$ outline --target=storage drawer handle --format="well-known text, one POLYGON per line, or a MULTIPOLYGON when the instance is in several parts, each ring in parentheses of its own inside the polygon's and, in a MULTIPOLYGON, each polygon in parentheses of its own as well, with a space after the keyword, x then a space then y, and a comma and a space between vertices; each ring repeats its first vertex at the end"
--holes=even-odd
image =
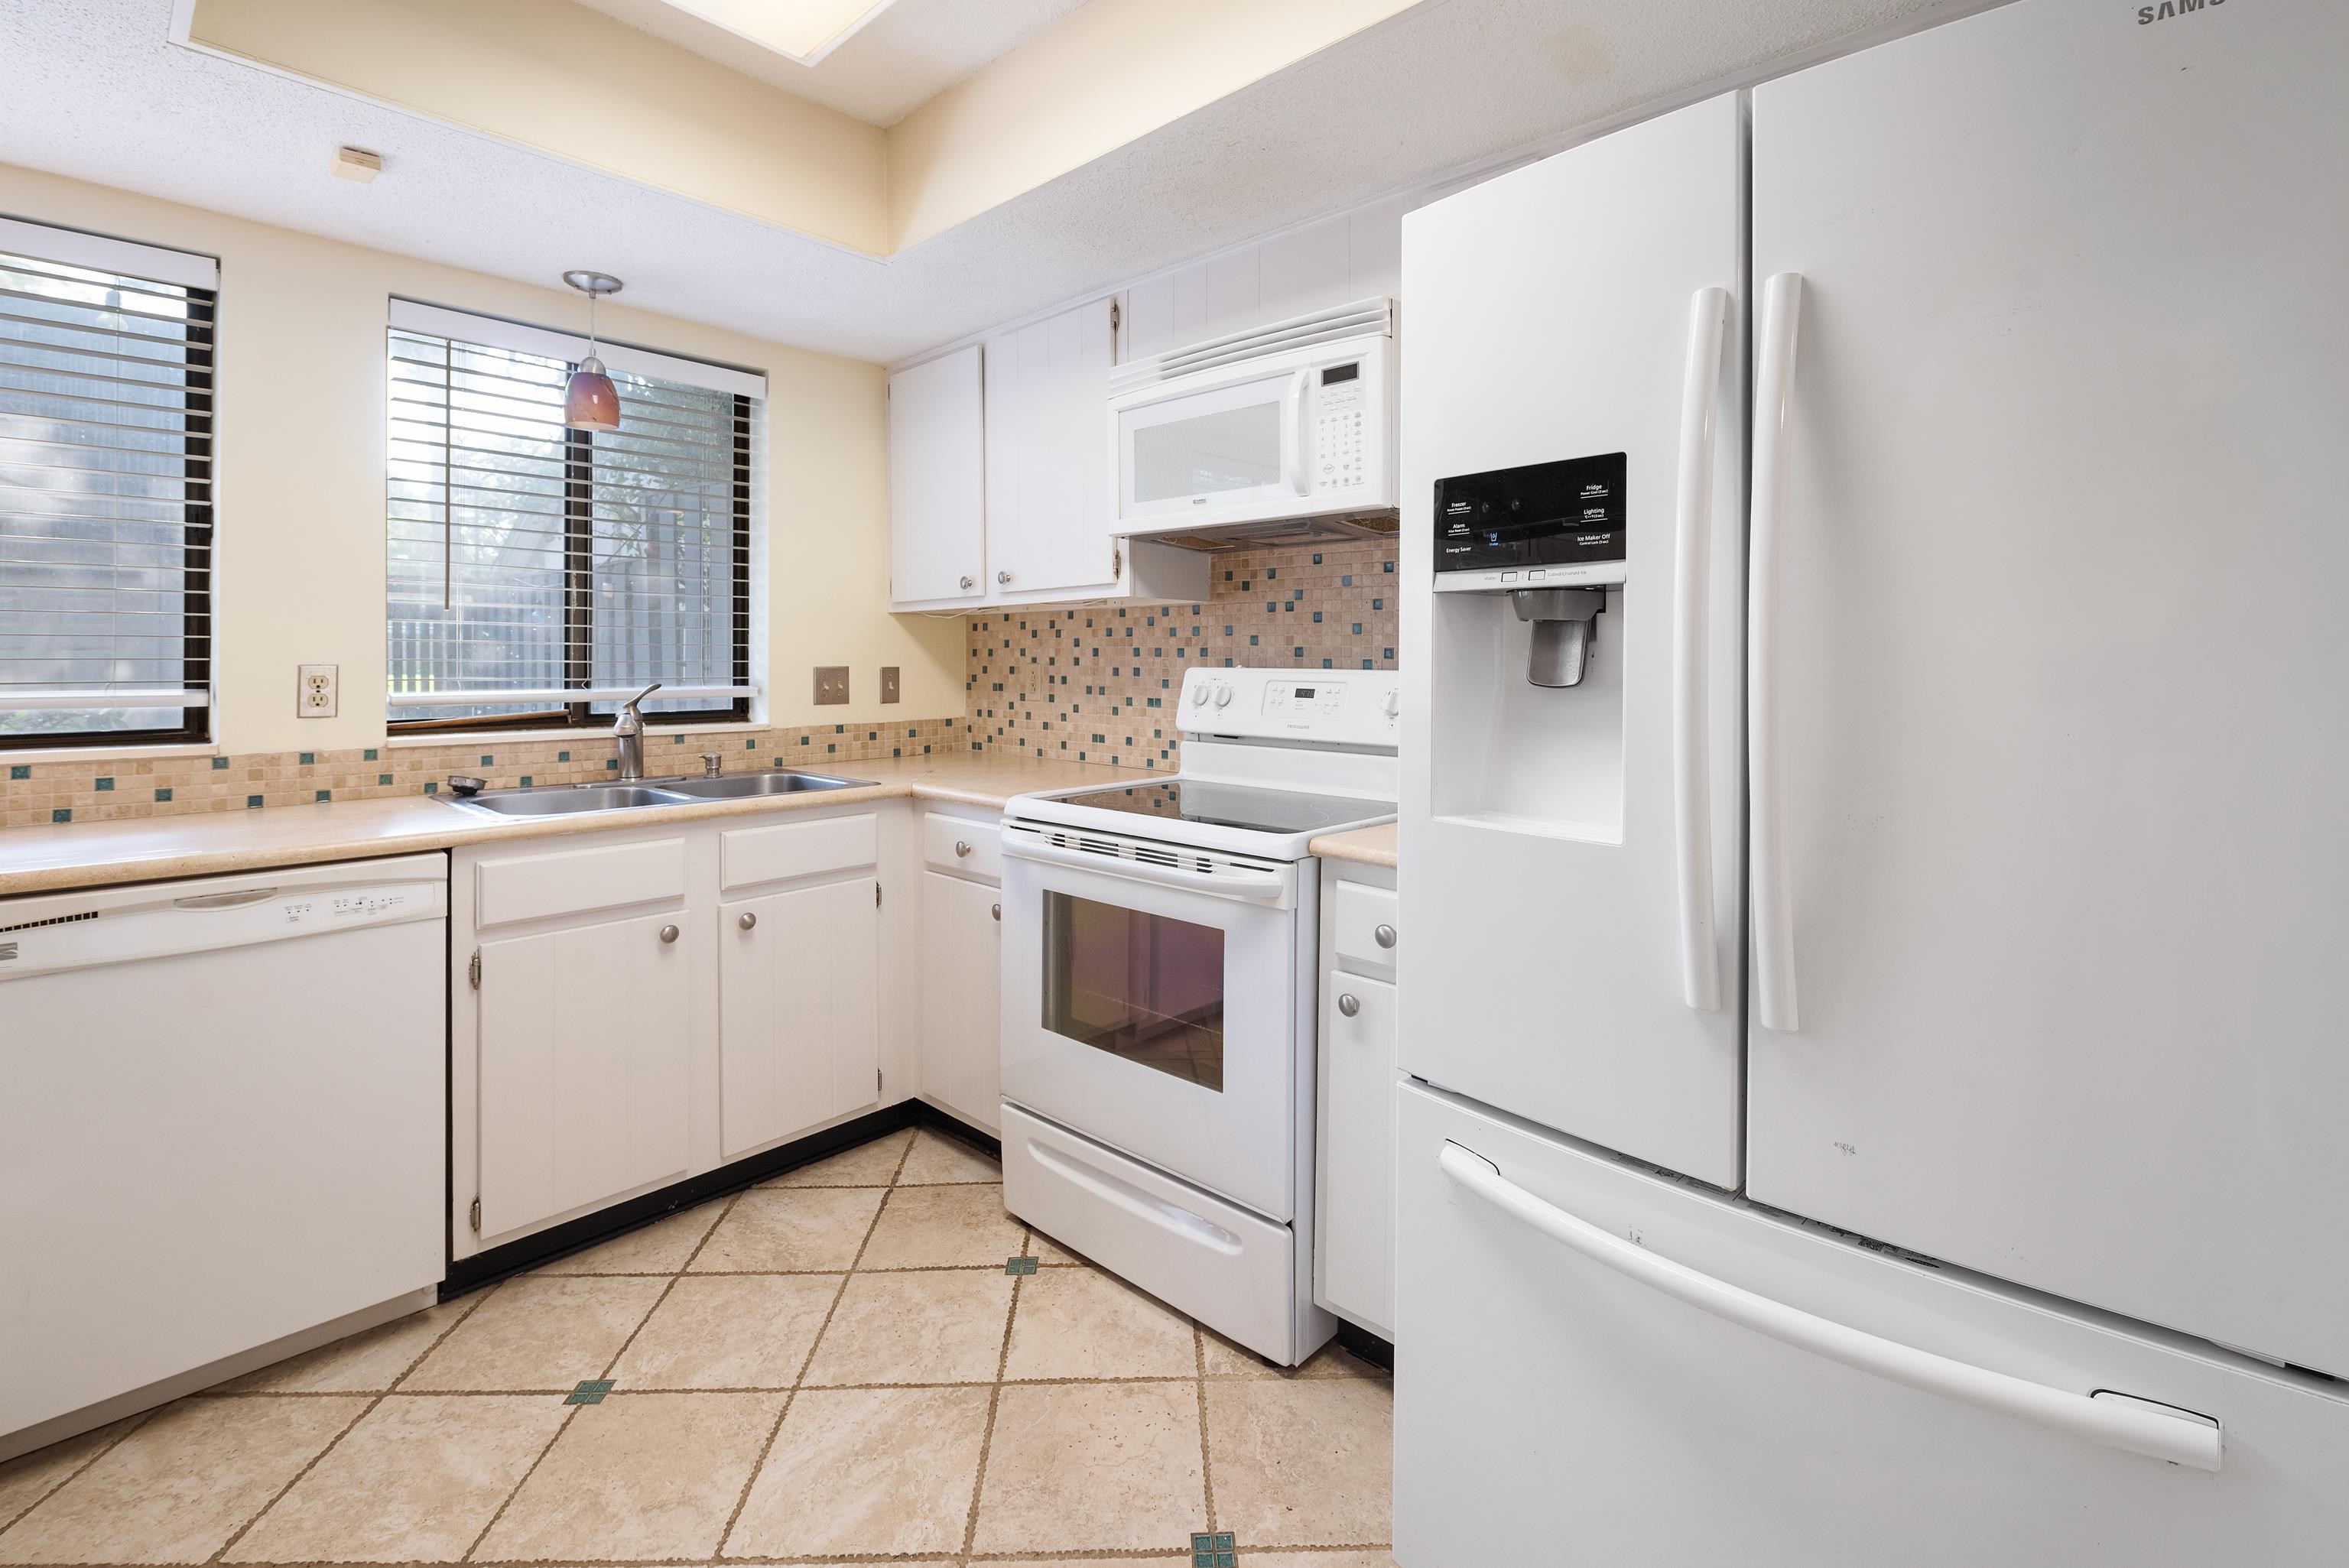
POLYGON ((2141 1399, 2102 1398, 2065 1391, 1889 1340, 1737 1287, 1665 1258, 1572 1215, 1506 1180, 1492 1162, 1447 1140, 1438 1159, 1445 1174, 1475 1196, 1595 1263, 1728 1321, 1840 1364, 1924 1392, 2036 1423, 2099 1444, 2211 1472, 2220 1470, 2223 1431, 2216 1421, 2141 1399))
POLYGON ((1397 934, 1395 928, 1391 924, 1381 923, 1375 927, 1372 934, 1375 942, 1380 948, 1391 950, 1396 946, 1397 934))
POLYGON ((658 939, 662 944, 674 944, 679 937, 679 928, 674 924, 666 924, 659 929, 658 939))
POLYGON ((954 853, 959 858, 967 858, 972 851, 972 847, 969 842, 962 841, 957 841, 954 845, 954 853))
POLYGON ((1361 1008, 1360 999, 1352 994, 1341 994, 1337 1000, 1337 1007, 1341 1016, 1351 1018, 1359 1015, 1361 1008))
POLYGON ((1237 1255, 1241 1250, 1240 1238, 1207 1219, 1157 1198, 1106 1172, 1099 1171, 1059 1150, 1030 1141, 1028 1150, 1036 1161, 1067 1181, 1125 1212, 1187 1240, 1227 1255, 1237 1255))

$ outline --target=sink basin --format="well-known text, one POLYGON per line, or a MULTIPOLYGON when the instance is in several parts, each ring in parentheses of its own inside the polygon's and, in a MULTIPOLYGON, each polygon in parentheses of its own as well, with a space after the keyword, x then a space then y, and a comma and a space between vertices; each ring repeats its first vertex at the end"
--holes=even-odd
POLYGON ((750 798, 862 787, 871 781, 792 771, 768 771, 709 778, 689 778, 661 780, 660 790, 703 799, 750 798))
POLYGON ((685 804, 688 799, 665 789, 637 785, 592 785, 486 791, 473 797, 452 799, 452 805, 506 817, 536 817, 685 804))

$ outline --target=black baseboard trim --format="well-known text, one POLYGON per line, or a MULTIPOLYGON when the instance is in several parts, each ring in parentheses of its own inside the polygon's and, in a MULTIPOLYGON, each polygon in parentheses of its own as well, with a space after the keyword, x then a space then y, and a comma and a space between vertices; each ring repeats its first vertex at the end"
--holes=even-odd
POLYGON ((614 1238, 711 1199, 736 1191, 908 1126, 930 1127, 999 1161, 1000 1140, 924 1100, 908 1099, 523 1238, 450 1263, 439 1294, 443 1302, 614 1238))
POLYGON ((1391 1341, 1342 1318, 1339 1320, 1335 1339, 1340 1346, 1350 1353, 1391 1373, 1393 1369, 1393 1346, 1391 1341))

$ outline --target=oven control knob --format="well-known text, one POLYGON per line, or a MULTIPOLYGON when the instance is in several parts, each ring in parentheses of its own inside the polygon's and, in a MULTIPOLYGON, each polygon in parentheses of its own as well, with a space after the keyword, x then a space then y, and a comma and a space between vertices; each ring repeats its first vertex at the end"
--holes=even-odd
POLYGON ((1391 718, 1399 717, 1400 697, 1399 691, 1391 690, 1387 695, 1384 701, 1384 714, 1391 718))
POLYGON ((1209 687, 1204 683, 1200 683, 1193 688, 1191 698, 1194 707, 1203 706, 1207 702, 1209 696, 1209 687))
POLYGON ((1233 695, 1230 686, 1218 683, 1216 688, 1215 696, 1216 707, 1222 707, 1227 706, 1231 702, 1233 695))

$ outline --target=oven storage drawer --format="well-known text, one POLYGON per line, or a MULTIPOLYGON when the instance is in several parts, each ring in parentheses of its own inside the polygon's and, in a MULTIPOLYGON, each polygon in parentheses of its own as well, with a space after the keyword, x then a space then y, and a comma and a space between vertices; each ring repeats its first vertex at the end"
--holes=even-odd
POLYGON ((1298 1259, 1291 1232, 1007 1103, 1003 1108, 1002 1158, 1005 1204, 1013 1214, 1051 1238, 1233 1340, 1282 1365, 1294 1365, 1319 1345, 1300 1345, 1296 1318, 1298 1259))

